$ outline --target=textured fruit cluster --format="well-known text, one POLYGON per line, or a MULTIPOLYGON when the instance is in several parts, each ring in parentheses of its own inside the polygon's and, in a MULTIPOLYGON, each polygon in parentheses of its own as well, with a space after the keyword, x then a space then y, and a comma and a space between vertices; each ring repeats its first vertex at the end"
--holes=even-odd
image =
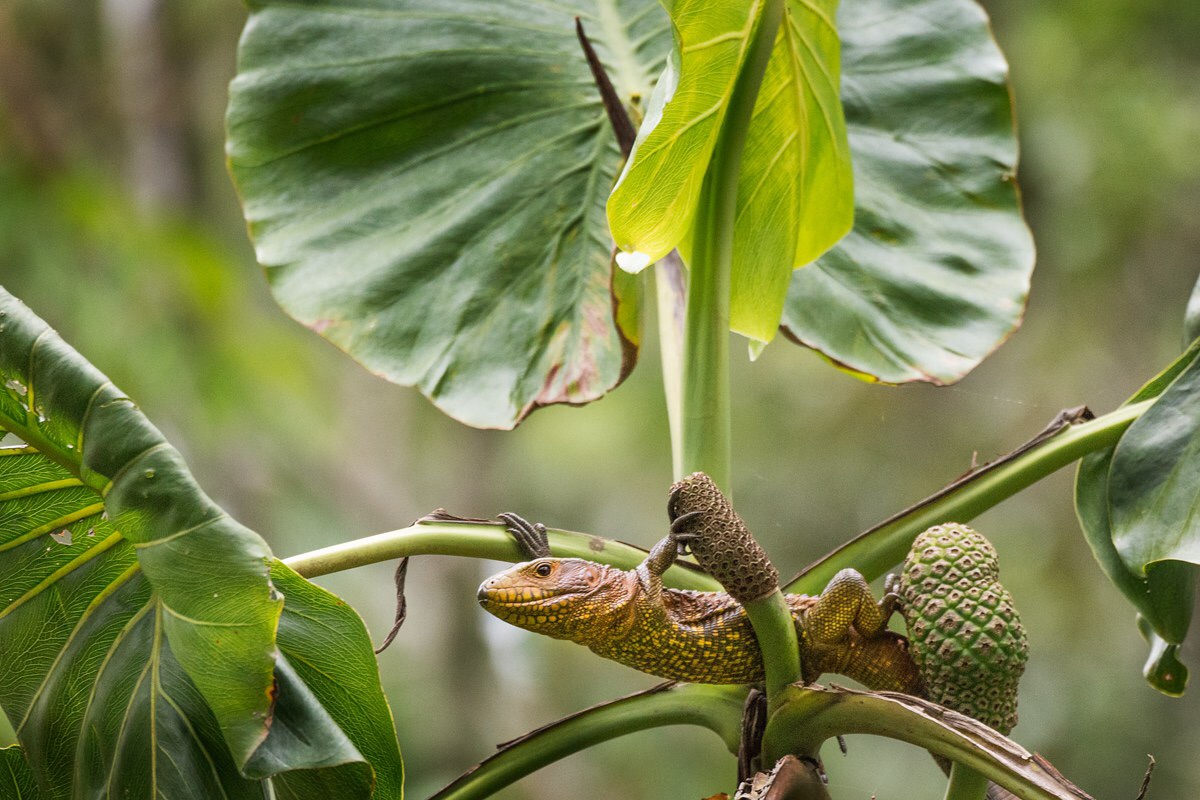
POLYGON ((707 474, 697 472, 675 483, 671 488, 668 510, 672 523, 685 515, 698 512, 694 519, 688 520, 680 532, 692 535, 688 543, 699 564, 723 586, 730 595, 743 604, 765 597, 778 587, 778 572, 727 499, 707 474))
POLYGON ((930 700, 974 718, 1007 735, 1016 723, 1017 686, 1029 653, 1025 632, 1008 591, 999 582, 997 551, 985 537, 965 525, 948 523, 930 528, 917 538, 904 564, 900 588, 913 658, 921 673, 930 700))

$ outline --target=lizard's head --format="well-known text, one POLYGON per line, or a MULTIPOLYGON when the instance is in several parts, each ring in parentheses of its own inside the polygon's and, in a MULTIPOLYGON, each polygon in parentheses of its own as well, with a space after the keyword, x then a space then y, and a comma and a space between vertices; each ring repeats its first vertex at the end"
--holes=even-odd
POLYGON ((627 574, 608 566, 574 558, 543 558, 518 564, 486 580, 478 590, 478 600, 485 610, 505 621, 524 629, 558 638, 580 640, 577 632, 586 630, 597 622, 596 618, 614 610, 614 604, 621 595, 619 583, 627 574))

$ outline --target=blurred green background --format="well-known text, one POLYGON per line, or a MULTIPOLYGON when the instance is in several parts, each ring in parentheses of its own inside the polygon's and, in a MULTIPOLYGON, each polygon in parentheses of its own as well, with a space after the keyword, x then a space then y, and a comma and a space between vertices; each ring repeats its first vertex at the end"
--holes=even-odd
MULTIPOLYGON (((378 380, 278 311, 257 268, 223 164, 222 115, 245 9, 235 0, 8 0, 0 6, 0 280, 136 399, 186 456, 203 487, 283 556, 404 525, 439 505, 468 516, 515 510, 533 519, 649 545, 662 534, 671 464, 656 364, 650 347, 633 377, 610 398, 583 409, 543 409, 513 433, 468 430, 441 416, 417 393, 378 380)), ((987 4, 1012 68, 1023 149, 1021 180, 1040 255, 1025 326, 998 353, 953 389, 872 387, 836 372, 811 353, 780 341, 752 365, 735 358, 735 489, 739 509, 787 575, 855 533, 1033 434, 1061 408, 1085 402, 1100 413, 1112 409, 1181 349, 1181 321, 1200 263, 1200 5, 1190 0, 996 0, 987 4)), ((1159 761, 1152 798, 1200 797, 1200 687, 1176 701, 1150 691, 1139 674, 1144 651, 1127 604, 1106 584, 1077 530, 1067 469, 976 521, 1000 549, 1006 581, 1026 618, 1032 649, 1015 737, 1100 797, 1136 795, 1148 752, 1159 761)), ((424 797, 504 741, 569 712, 653 684, 654 679, 597 659, 581 648, 508 628, 476 609, 474 587, 496 565, 429 557, 414 560, 409 573, 410 621, 380 662, 408 768, 410 797, 424 797)), ((734 765, 713 735, 697 729, 660 729, 613 742, 555 765, 504 792, 506 799, 575 796, 696 799, 733 786, 734 765)), ((904 800, 940 795, 941 777, 927 756, 899 743, 852 737, 848 756, 826 751, 834 797, 904 800)), ((321 581, 354 604, 380 639, 392 617, 391 564, 321 581)), ((1200 671, 1199 646, 1184 655, 1200 671)))

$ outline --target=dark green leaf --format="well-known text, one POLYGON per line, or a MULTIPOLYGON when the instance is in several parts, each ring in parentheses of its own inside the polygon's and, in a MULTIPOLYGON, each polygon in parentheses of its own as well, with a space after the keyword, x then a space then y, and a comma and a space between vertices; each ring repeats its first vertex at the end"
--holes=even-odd
POLYGON ((33 775, 19 747, 0 748, 0 795, 7 800, 39 800, 41 795, 37 788, 33 775))
MULTIPOLYGON (((257 249, 277 297, 288 312, 388 379, 417 386, 446 412, 473 425, 509 428, 541 404, 594 400, 616 384, 631 366, 640 323, 640 287, 624 275, 610 288, 609 237, 600 209, 620 160, 571 27, 571 15, 579 13, 623 100, 640 109, 670 48, 669 25, 653 0, 588 0, 571 7, 518 0, 303 2, 256 2, 243 41, 229 112, 229 156, 257 249)), ((952 382, 996 348, 1020 320, 1032 265, 1032 243, 1020 216, 1013 176, 1016 154, 1004 61, 991 38, 982 12, 972 0, 925 0, 899 8, 890 0, 845 3, 837 15, 843 46, 841 96, 847 107, 856 191, 856 227, 838 248, 790 278, 784 331, 850 370, 882 381, 952 382)), ((746 152, 745 212, 740 216, 732 325, 754 338, 769 340, 788 268, 816 255, 844 231, 840 202, 848 196, 840 113, 827 90, 837 82, 836 43, 828 5, 792 2, 746 152)), ((677 109, 693 108, 673 130, 708 143, 686 158, 670 158, 675 182, 659 180, 649 140, 660 125, 643 126, 640 159, 647 164, 637 204, 620 202, 622 214, 643 214, 646 226, 686 228, 691 216, 667 200, 693 195, 718 118, 679 93, 675 78, 708 84, 731 72, 725 65, 669 75, 677 109)), ((727 36, 691 54, 701 59, 741 40, 727 36)), ((675 228, 654 240, 659 250, 678 240, 675 228)))
MULTIPOLYGON (((1158 397, 1157 402, 1133 423, 1114 448, 1090 454, 1081 460, 1076 480, 1076 508, 1085 537, 1103 571, 1139 612, 1142 630, 1152 648, 1144 672, 1147 680, 1158 690, 1171 695, 1182 694, 1188 678, 1187 668, 1177 659, 1178 646, 1184 641, 1190 623, 1195 587, 1195 567, 1180 560, 1160 560, 1131 564, 1119 550, 1114 538, 1118 506, 1123 503, 1121 513, 1126 520, 1130 515, 1129 506, 1136 507, 1148 498, 1136 493, 1137 487, 1128 483, 1128 473, 1118 474, 1116 466, 1126 439, 1148 415, 1154 414, 1178 381, 1196 369, 1200 350, 1199 341, 1164 371, 1145 385, 1128 402, 1140 402, 1158 397), (1123 487, 1114 494, 1117 485, 1123 487)), ((1150 525, 1148 538, 1159 541, 1172 535, 1172 530, 1150 525)), ((1142 448, 1150 434, 1135 439, 1135 450, 1142 448)))
POLYGON ((1178 562, 1166 562, 1151 568, 1145 575, 1136 574, 1125 565, 1113 544, 1109 517, 1107 483, 1112 457, 1111 449, 1090 454, 1081 460, 1076 480, 1076 508, 1085 537, 1097 561, 1108 578, 1138 611, 1142 632, 1151 646, 1151 653, 1144 669, 1146 680, 1159 691, 1173 696, 1182 694, 1188 678, 1188 670, 1177 660, 1177 648, 1186 634, 1190 621, 1194 585, 1193 568, 1178 562))
POLYGON ((627 276, 613 289, 604 205, 619 165, 619 152, 572 25, 578 14, 622 98, 647 97, 670 44, 662 10, 647 0, 587 0, 574 4, 512 0, 356 0, 255 2, 242 40, 228 116, 230 163, 259 256, 279 303, 291 314, 379 374, 402 384, 417 386, 449 415, 476 426, 509 428, 539 405, 592 401, 616 385, 632 366, 638 333, 641 287, 627 276))
POLYGON ((1140 573, 1149 565, 1171 560, 1200 564, 1200 360, 1194 358, 1165 389, 1151 408, 1130 426, 1116 446, 1108 479, 1109 499, 1113 541, 1124 562, 1130 569, 1140 573))
MULTIPOLYGON (((272 581, 270 553, 260 538, 231 519, 199 490, 178 454, 125 396, 10 294, 0 292, 0 426, 21 439, 0 450, 0 705, 13 723, 42 790, 49 797, 81 796, 103 790, 120 797, 262 797, 260 783, 243 777, 357 762, 356 790, 339 796, 369 797, 371 775, 360 754, 387 756, 385 748, 342 732, 343 717, 323 706, 329 692, 304 682, 315 643, 298 635, 291 650, 282 634, 296 614, 304 615, 304 592, 284 583, 297 596, 279 618, 283 600, 272 581)), ((347 649, 345 673, 331 667, 328 673, 339 681, 362 680, 361 652, 370 653, 370 643, 356 618, 342 621, 335 639, 326 624, 319 633, 347 649)), ((365 693, 359 718, 388 716, 381 697, 365 693)), ((398 779, 398 756, 380 769, 398 779)), ((395 738, 389 722, 374 736, 395 738)))
MULTIPOLYGON (((287 598, 278 631, 280 653, 289 660, 294 677, 315 698, 352 745, 374 769, 374 795, 380 798, 402 797, 403 769, 390 711, 379 681, 377 664, 370 637, 359 615, 340 598, 305 580, 280 562, 272 563, 271 579, 287 598)), ((273 778, 277 796, 308 800, 315 797, 339 798, 365 796, 360 792, 361 782, 372 777, 363 764, 349 763, 336 770, 322 769, 287 772, 273 778)), ((305 723, 294 728, 299 739, 311 738, 311 729, 305 723)), ((307 704, 305 716, 311 716, 313 705, 307 704)))
POLYGON ((1004 59, 991 37, 984 13, 973 0, 862 0, 842 3, 837 19, 842 41, 842 93, 854 165, 855 221, 851 234, 815 264, 794 273, 782 322, 785 333, 850 371, 879 381, 951 383, 964 375, 1012 333, 1022 315, 1033 263, 1032 239, 1021 217, 1014 177, 1017 156, 1004 59))

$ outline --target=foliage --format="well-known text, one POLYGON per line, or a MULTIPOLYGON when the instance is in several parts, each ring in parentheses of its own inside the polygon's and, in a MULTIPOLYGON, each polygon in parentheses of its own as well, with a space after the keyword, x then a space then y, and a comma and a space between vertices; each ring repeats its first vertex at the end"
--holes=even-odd
MULTIPOLYGON (((556 17, 515 0, 478 15, 471 3, 398 13, 388 4, 263 3, 255 7, 242 42, 229 112, 230 159, 260 260, 283 307, 376 372, 418 387, 449 414, 477 426, 511 427, 537 406, 597 399, 625 377, 640 338, 641 284, 612 271, 603 206, 620 158, 566 9, 556 17)), ((890 382, 952 382, 966 373, 1011 332, 1021 315, 1033 260, 1029 237, 1018 211, 1014 178, 1016 154, 1003 62, 977 6, 964 0, 929 0, 896 18, 890 2, 847 4, 839 13, 858 207, 856 231, 812 270, 791 271, 815 259, 848 229, 849 211, 800 197, 850 197, 840 113, 822 86, 838 77, 830 8, 791 2, 747 136, 740 181, 731 293, 732 327, 761 343, 772 339, 782 313, 787 333, 856 372, 890 382)), ((638 207, 621 199, 653 181, 656 207, 637 218, 674 227, 646 242, 617 230, 617 240, 654 258, 685 242, 743 49, 746 30, 758 17, 713 16, 676 45, 701 58, 683 86, 651 96, 641 139, 611 202, 615 225, 638 207)), ((639 113, 667 51, 667 21, 653 0, 586 5, 583 23, 619 92, 639 113)))
POLYGON ((68 796, 101 785, 124 793, 187 796, 198 787, 232 796, 259 796, 258 780, 275 776, 280 792, 304 796, 323 784, 360 794, 369 791, 378 772, 381 786, 400 786, 399 760, 372 659, 321 656, 331 638, 359 655, 370 643, 352 610, 271 562, 265 542, 230 518, 199 490, 180 457, 130 400, 7 292, 1 297, 0 426, 20 439, 0 451, 4 512, 0 543, 6 593, 0 613, 4 663, 20 665, 4 682, 2 698, 46 797, 68 796), (343 694, 350 686, 360 687, 349 704, 343 694), (285 594, 292 596, 286 616, 281 618, 285 594))
MULTIPOLYGON (((642 280, 612 269, 602 205, 621 164, 568 22, 544 23, 555 3, 419 4, 400 14, 386 1, 330 5, 314 2, 253 5, 229 115, 231 160, 261 260, 284 307, 373 369, 421 388, 445 410, 473 424, 510 427, 543 404, 594 400, 625 378, 641 340, 642 280)), ((671 26, 653 3, 586 3, 586 25, 632 115, 646 115, 638 146, 608 207, 619 243, 643 249, 620 225, 645 196, 684 206, 640 212, 643 225, 668 231, 650 250, 680 249, 693 272, 692 303, 709 262, 727 273, 732 328, 761 343, 778 327, 850 372, 883 382, 957 380, 1006 338, 1021 317, 1032 255, 1013 183, 1015 156, 1004 64, 972 2, 925 0, 898 16, 893 3, 873 0, 839 10, 835 33, 831 8, 791 1, 762 76, 743 74, 772 3, 706 5, 707 18, 676 2, 671 26), (758 82, 764 82, 748 122, 723 110, 758 82), (834 249, 801 271, 849 227, 849 161, 854 165, 855 230, 834 249), (695 210, 716 198, 737 205, 729 226, 695 210), (712 163, 734 177, 734 192, 700 179, 712 163), (715 152, 735 134, 748 139, 743 155, 733 161, 715 152), (836 97, 839 32, 847 139, 836 97), (650 92, 665 57, 669 71, 650 92)), ((12 304, 14 332, 0 339, 7 366, 2 426, 22 439, 6 456, 2 569, 16 576, 0 622, 21 634, 5 640, 29 650, 32 630, 49 630, 32 665, 0 695, 50 796, 94 775, 135 791, 150 780, 168 796, 215 780, 233 797, 267 776, 280 796, 398 794, 402 768, 367 638, 354 611, 271 560, 263 542, 201 494, 176 453, 118 391, 50 333, 51 356, 28 357, 18 331, 44 329, 24 307, 12 304), (131 734, 83 728, 124 693, 131 734), (200 772, 156 770, 156 753, 176 755, 175 736, 200 772), (226 561, 200 564, 187 547, 207 532, 226 561), (149 772, 125 737, 151 737, 149 772), (116 653, 101 669, 71 648, 116 653), (120 467, 152 445, 153 466, 120 467), (62 770, 69 753, 86 755, 81 771, 62 770), (228 648, 230 624, 252 644, 228 648), (74 689, 91 685, 96 711, 74 689), (61 595, 67 615, 42 606, 61 595), (156 541, 174 557, 155 564, 156 541), (254 602, 235 603, 234 583, 254 602)), ((1082 463, 1077 500, 1086 534, 1106 572, 1142 612, 1153 650, 1147 676, 1163 691, 1179 692, 1185 677, 1175 656, 1188 626, 1193 553, 1194 349, 1120 411, 1063 433, 992 472, 980 471, 949 494, 898 518, 813 567, 806 579, 859 557, 881 571, 926 512, 978 513, 1089 450, 1111 446, 1082 463)), ((452 531, 422 523, 393 537, 343 546, 346 565, 423 552, 514 557, 499 530, 451 542, 452 531)), ((813 748, 828 734, 809 697, 775 698, 797 716, 771 747, 813 748)), ((628 732, 649 719, 649 701, 634 700, 628 718, 604 736, 628 732)), ((19 793, 31 779, 17 750, 3 753, 19 793)), ((566 729, 549 728, 540 738, 557 757, 570 750, 566 729)), ((727 696, 696 700, 728 732, 727 696)), ((514 778, 532 767, 505 752, 492 767, 514 778)), ((623 564, 637 553, 602 544, 594 557, 623 564)), ((989 767, 995 779, 1017 781, 1019 768, 989 767)), ((554 547, 581 547, 599 540, 561 536, 554 547)), ((849 711, 850 727, 886 713, 849 711)), ((693 375, 688 388, 703 398, 713 390, 693 375)), ((959 754, 974 766, 984 743, 959 754)), ((721 306, 701 298, 700 317, 721 306)), ((692 440, 716 419, 681 434, 692 440)))

